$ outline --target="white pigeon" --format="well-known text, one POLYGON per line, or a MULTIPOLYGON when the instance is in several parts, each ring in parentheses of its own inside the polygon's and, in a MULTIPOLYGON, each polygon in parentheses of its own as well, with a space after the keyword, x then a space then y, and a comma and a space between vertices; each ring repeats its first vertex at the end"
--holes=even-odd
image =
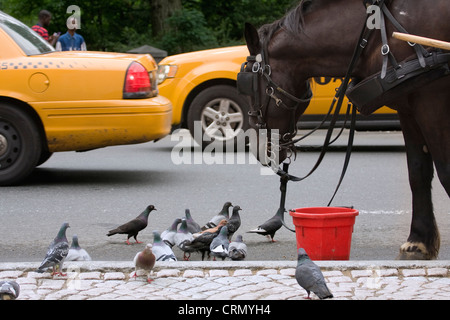
POLYGON ((171 246, 167 245, 164 241, 163 242, 160 235, 158 231, 153 231, 154 239, 152 251, 155 255, 156 261, 177 261, 177 259, 174 253, 170 247, 171 246))
POLYGON ((80 247, 78 240, 78 236, 77 235, 73 235, 72 243, 67 256, 65 260, 68 261, 90 261, 92 260, 90 256, 86 250, 80 247))
POLYGON ((181 222, 181 218, 176 218, 170 227, 162 232, 161 234, 161 238, 168 246, 172 248, 175 244, 175 234, 176 236, 178 226, 181 222))
POLYGON ((225 226, 221 228, 221 229, 218 236, 213 239, 210 245, 210 251, 215 261, 215 257, 220 257, 223 261, 228 255, 229 242, 228 237, 228 230, 227 226, 225 226))
POLYGON ((174 238, 175 242, 175 245, 179 248, 184 252, 183 257, 183 258, 186 262, 190 258, 190 254, 192 251, 190 247, 189 249, 186 245, 190 244, 194 239, 193 235, 192 234, 187 228, 187 224, 186 219, 183 218, 180 226, 174 238))

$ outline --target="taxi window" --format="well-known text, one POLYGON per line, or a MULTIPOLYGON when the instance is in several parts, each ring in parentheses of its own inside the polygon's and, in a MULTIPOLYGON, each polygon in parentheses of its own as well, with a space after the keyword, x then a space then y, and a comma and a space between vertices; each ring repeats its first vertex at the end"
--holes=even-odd
POLYGON ((24 52, 27 55, 36 55, 50 52, 55 51, 53 47, 30 28, 25 25, 17 20, 9 16, 2 14, 0 17, 0 26, 17 44, 24 52))

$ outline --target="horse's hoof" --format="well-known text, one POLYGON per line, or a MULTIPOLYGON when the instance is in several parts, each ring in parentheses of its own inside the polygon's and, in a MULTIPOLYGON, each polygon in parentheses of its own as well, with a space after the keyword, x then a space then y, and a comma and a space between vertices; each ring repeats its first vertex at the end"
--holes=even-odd
POLYGON ((401 246, 399 254, 397 258, 397 260, 430 260, 435 258, 430 255, 430 254, 423 243, 413 242, 414 243, 408 242, 407 242, 401 246))

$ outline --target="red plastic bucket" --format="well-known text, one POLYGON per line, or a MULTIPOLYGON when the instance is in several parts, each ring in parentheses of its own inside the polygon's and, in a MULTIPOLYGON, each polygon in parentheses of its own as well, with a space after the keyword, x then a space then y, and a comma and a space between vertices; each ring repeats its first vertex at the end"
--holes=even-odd
POLYGON ((340 207, 312 207, 308 208, 301 208, 290 211, 295 227, 296 234, 297 248, 304 248, 307 253, 312 260, 349 260, 353 228, 355 221, 355 217, 359 214, 358 210, 340 207))

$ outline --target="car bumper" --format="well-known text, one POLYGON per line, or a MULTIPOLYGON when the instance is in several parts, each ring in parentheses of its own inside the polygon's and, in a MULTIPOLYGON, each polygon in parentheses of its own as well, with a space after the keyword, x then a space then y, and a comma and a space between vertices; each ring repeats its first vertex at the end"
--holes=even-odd
POLYGON ((147 99, 124 100, 75 101, 32 103, 32 105, 41 117, 44 126, 50 152, 67 151, 81 151, 116 145, 133 144, 146 142, 162 138, 170 133, 172 121, 172 106, 169 100, 161 96, 147 99))

